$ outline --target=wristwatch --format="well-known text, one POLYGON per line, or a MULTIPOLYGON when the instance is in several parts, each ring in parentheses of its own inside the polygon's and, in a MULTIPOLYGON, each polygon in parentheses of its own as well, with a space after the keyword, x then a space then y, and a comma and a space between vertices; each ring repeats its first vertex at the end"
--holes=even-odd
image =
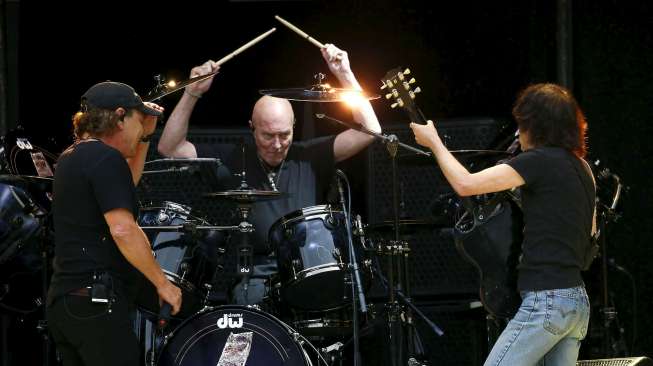
POLYGON ((151 138, 153 134, 148 134, 150 135, 145 135, 141 137, 140 141, 144 143, 150 142, 151 138))

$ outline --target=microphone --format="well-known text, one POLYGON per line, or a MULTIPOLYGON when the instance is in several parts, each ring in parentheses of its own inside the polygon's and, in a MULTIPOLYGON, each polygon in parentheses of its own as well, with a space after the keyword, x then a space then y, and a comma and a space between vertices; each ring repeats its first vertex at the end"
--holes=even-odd
POLYGON ((161 330, 165 328, 166 327, 171 315, 172 306, 168 303, 164 302, 160 308, 157 325, 158 325, 158 329, 161 330))
POLYGON ((336 182, 338 187, 338 191, 340 196, 341 203, 345 202, 344 201, 344 188, 343 190, 341 179, 346 179, 346 177, 345 173, 341 170, 337 168, 335 172, 338 177, 337 176, 336 182))

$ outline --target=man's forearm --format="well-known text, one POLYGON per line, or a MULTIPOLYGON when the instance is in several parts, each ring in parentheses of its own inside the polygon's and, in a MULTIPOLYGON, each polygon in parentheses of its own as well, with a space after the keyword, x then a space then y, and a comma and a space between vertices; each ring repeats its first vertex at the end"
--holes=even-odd
POLYGON ((171 156, 180 144, 186 141, 188 131, 189 121, 198 98, 184 92, 181 98, 168 119, 163 130, 158 146, 158 151, 165 156, 171 156))

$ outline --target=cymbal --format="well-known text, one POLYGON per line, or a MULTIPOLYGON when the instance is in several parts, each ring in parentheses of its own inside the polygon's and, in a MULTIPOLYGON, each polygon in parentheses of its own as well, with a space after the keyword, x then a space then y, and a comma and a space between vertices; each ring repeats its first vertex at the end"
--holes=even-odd
POLYGON ((189 173, 197 172, 202 167, 206 167, 210 169, 216 169, 222 165, 222 161, 217 158, 165 158, 161 159, 157 159, 144 162, 144 169, 143 174, 171 173, 186 172, 191 172, 189 173))
MULTIPOLYGON (((413 233, 419 229, 428 228, 438 228, 451 226, 441 220, 437 220, 429 218, 411 218, 407 219, 400 219, 398 223, 400 233, 404 234, 409 233, 413 233)), ((368 225, 367 230, 379 234, 391 234, 394 230, 394 220, 384 220, 383 222, 368 225)))
POLYGON ((304 88, 268 89, 263 89, 259 91, 261 94, 295 101, 316 102, 342 102, 360 99, 371 100, 380 98, 380 96, 375 94, 367 94, 360 90, 352 89, 333 88, 328 84, 319 84, 304 88))
MULTIPOLYGON (((496 160, 509 157, 512 155, 510 152, 498 150, 485 150, 468 149, 464 150, 451 150, 450 152, 459 160, 465 162, 483 160, 483 159, 492 160, 496 160)), ((433 155, 427 156, 416 154, 403 154, 399 156, 399 160, 411 164, 433 164, 434 162, 433 155)))
POLYGON ((26 175, 20 175, 2 174, 0 177, 0 183, 2 183, 24 187, 35 188, 41 190, 41 191, 52 192, 52 190, 54 179, 51 177, 45 177, 26 175))
POLYGON ((239 202, 251 202, 264 201, 278 199, 282 198, 286 196, 286 194, 278 191, 272 191, 252 189, 235 189, 226 191, 214 192, 205 194, 206 197, 213 198, 221 198, 230 199, 239 202))

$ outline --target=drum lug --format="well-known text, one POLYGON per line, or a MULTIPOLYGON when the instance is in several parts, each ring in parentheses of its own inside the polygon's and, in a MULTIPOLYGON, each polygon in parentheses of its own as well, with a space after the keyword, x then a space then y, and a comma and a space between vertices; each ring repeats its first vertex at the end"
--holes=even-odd
POLYGON ((161 211, 160 211, 157 217, 157 221, 161 224, 167 222, 169 219, 169 215, 165 212, 163 210, 161 211))
POLYGON ((293 259, 292 261, 292 265, 293 277, 296 281, 297 278, 297 268, 299 268, 301 264, 299 260, 297 259, 293 259))
POLYGON ((285 227, 284 234, 285 238, 288 239, 292 238, 293 234, 293 230, 292 227, 287 227, 286 229, 285 227))
POLYGON ((189 268, 189 264, 187 262, 183 262, 180 264, 180 268, 182 272, 180 276, 180 277, 182 280, 185 279, 186 274, 187 274, 189 268))
POLYGON ((345 269, 346 264, 343 262, 339 248, 334 248, 332 251, 332 255, 336 260, 338 265, 341 269, 345 269))

